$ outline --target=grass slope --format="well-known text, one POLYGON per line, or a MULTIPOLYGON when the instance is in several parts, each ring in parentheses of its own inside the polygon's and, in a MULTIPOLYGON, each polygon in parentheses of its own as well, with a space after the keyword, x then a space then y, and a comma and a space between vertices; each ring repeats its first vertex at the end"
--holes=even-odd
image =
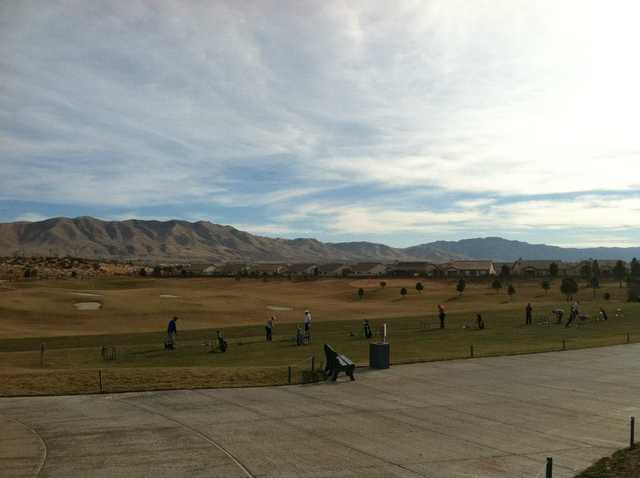
POLYGON ((57 390, 54 378, 59 373, 58 383, 87 376, 85 385, 69 385, 69 392, 97 387, 97 369, 103 370, 103 390, 171 388, 222 385, 284 383, 288 365, 296 371, 294 381, 301 380, 299 372, 310 369, 312 355, 318 367, 323 359, 322 345, 327 342, 362 365, 368 362, 368 341, 362 337, 362 319, 368 318, 375 329, 387 321, 391 345, 391 359, 395 363, 468 357, 473 344, 475 356, 549 351, 562 349, 563 340, 568 349, 625 343, 628 333, 632 341, 640 340, 640 305, 623 302, 626 291, 613 283, 604 284, 594 298, 591 288, 579 293, 583 312, 595 317, 600 306, 606 307, 611 318, 608 322, 589 320, 569 329, 546 321, 552 309, 560 306, 568 312, 568 302, 555 290, 546 295, 537 282, 515 282, 517 293, 512 302, 503 291, 497 295, 485 282, 470 283, 462 297, 458 297, 453 281, 423 281, 426 290, 419 295, 412 280, 387 280, 387 287, 381 288, 378 281, 325 280, 309 282, 209 279, 173 280, 144 279, 110 280, 89 283, 71 281, 26 283, 0 293, 0 394, 33 393, 57 390), (301 322, 304 309, 309 307, 314 317, 312 345, 299 347, 294 344, 295 325, 301 322), (179 314, 178 349, 167 353, 162 346, 167 318, 179 314), (215 329, 224 329, 230 348, 225 354, 210 352, 207 343, 215 337, 215 329), (273 343, 264 342, 264 320, 273 312, 278 316, 273 343), (79 300, 100 300, 104 305, 100 311, 76 311, 72 304, 79 300), (447 328, 438 329, 436 304, 445 303, 448 311, 447 328), (106 345, 117 347, 117 361, 103 361, 99 351, 106 345), (534 305, 534 326, 524 326, 524 307, 529 300, 534 305), (481 312, 488 327, 481 331, 474 328, 475 312, 481 312), (40 343, 45 344, 45 375, 40 365, 40 343), (293 310, 272 312, 267 305, 287 306, 293 310), (77 295, 73 292, 100 294, 99 299, 77 295), (358 287, 366 288, 363 300, 357 297, 358 287), (409 289, 408 297, 400 297, 401 286, 409 289), (609 302, 601 298, 605 291, 613 296, 609 302), (32 385, 21 385, 19 374, 28 374, 23 381, 32 385), (159 295, 176 295, 175 299, 163 299, 159 295), (55 384, 45 386, 47 378, 55 384))

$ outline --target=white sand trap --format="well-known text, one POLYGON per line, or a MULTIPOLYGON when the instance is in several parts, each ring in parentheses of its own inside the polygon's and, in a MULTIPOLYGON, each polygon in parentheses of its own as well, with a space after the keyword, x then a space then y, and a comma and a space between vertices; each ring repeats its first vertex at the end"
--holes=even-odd
POLYGON ((267 308, 267 309, 275 311, 292 311, 293 309, 294 308, 283 306, 268 305, 267 308))
POLYGON ((163 298, 167 298, 171 299, 178 298, 179 296, 168 294, 162 294, 158 297, 163 298))
POLYGON ((102 297, 102 295, 100 294, 91 293, 77 292, 72 292, 71 294, 73 295, 85 297, 102 297))
POLYGON ((101 309, 102 305, 100 302, 77 302, 79 303, 74 303, 74 307, 78 310, 97 310, 101 309))

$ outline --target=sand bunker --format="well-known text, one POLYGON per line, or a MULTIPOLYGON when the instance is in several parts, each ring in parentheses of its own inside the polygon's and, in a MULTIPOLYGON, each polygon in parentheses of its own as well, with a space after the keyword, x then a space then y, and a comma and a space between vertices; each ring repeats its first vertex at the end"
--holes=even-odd
POLYGON ((77 292, 72 292, 71 294, 73 295, 85 297, 102 297, 102 295, 100 294, 91 293, 77 292))
POLYGON ((98 310, 102 308, 102 303, 98 302, 77 302, 79 303, 74 303, 74 307, 78 310, 98 310))
POLYGON ((293 310, 293 308, 284 306, 267 305, 267 309, 275 311, 289 311, 293 310))
POLYGON ((180 297, 179 296, 168 294, 162 294, 158 297, 163 298, 168 298, 172 299, 180 297))

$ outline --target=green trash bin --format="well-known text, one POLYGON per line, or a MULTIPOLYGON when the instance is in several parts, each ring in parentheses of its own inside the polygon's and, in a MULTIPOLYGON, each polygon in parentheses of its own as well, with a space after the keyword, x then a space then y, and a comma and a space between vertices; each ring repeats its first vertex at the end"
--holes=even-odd
POLYGON ((386 369, 390 367, 390 348, 389 343, 371 343, 369 349, 369 367, 373 369, 386 369))

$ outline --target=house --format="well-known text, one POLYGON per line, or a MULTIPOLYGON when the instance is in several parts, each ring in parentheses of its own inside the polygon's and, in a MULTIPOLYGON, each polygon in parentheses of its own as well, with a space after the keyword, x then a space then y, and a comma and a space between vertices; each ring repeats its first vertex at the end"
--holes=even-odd
POLYGON ((343 277, 346 271, 350 270, 347 265, 342 263, 328 263, 326 264, 322 264, 317 266, 317 275, 323 277, 343 277))
POLYGON ((514 266, 514 262, 494 262, 494 267, 497 275, 502 275, 502 271, 504 270, 505 266, 509 272, 509 275, 514 273, 513 272, 514 266))
POLYGON ((432 277, 439 270, 438 266, 428 262, 396 262, 389 267, 388 274, 392 276, 407 277, 411 277, 428 276, 430 273, 432 277))
POLYGON ((205 276, 215 276, 218 272, 220 266, 216 265, 208 265, 202 269, 201 274, 205 276))
POLYGON ((216 274, 223 276, 232 277, 242 275, 247 275, 250 270, 250 266, 244 263, 225 263, 217 269, 216 274))
POLYGON ((492 261, 486 261, 481 260, 477 261, 454 261, 440 267, 446 277, 487 277, 496 275, 495 267, 492 261))
MULTIPOLYGON (((599 260, 598 263, 601 277, 610 278, 615 277, 615 269, 618 262, 617 260, 599 260)), ((629 270, 629 264, 623 260, 622 262, 626 272, 630 271, 629 270)))
POLYGON ((388 268, 385 264, 372 262, 362 262, 364 263, 359 263, 349 266, 349 275, 357 277, 378 277, 384 275, 387 271, 388 268))
POLYGON ((317 265, 313 263, 298 263, 294 264, 290 264, 287 271, 290 276, 296 276, 301 277, 313 276, 317 275, 317 265))
POLYGON ((258 276, 271 276, 284 275, 288 272, 288 267, 286 264, 278 263, 258 263, 251 266, 251 275, 258 276))
POLYGON ((520 259, 513 264, 512 274, 515 276, 534 278, 551 277, 551 265, 555 263, 558 268, 558 275, 563 275, 562 271, 566 270, 565 263, 559 260, 526 260, 520 259))

